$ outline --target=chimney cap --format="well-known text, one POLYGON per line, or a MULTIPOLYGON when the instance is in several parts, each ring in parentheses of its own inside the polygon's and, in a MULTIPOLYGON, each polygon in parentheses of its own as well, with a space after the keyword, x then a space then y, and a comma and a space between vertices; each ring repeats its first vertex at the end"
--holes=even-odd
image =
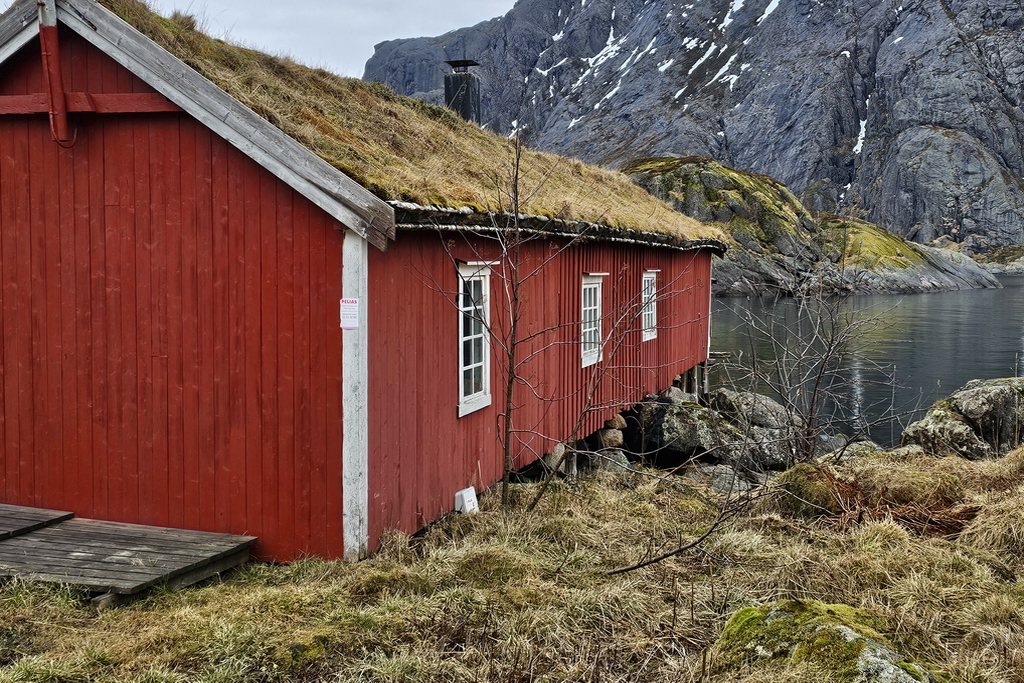
POLYGON ((479 66, 479 63, 473 60, 464 59, 462 60, 456 60, 446 61, 445 63, 451 66, 457 72, 463 72, 468 71, 468 68, 474 66, 479 66))

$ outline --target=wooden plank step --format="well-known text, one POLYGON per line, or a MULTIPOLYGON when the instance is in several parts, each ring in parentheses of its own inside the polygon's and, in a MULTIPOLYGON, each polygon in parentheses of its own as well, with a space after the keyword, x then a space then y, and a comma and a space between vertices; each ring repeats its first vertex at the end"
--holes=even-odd
POLYGON ((28 534, 0 540, 0 576, 18 576, 35 580, 64 582, 85 587, 92 591, 127 595, 134 594, 159 583, 181 586, 198 581, 247 561, 250 547, 257 541, 256 537, 193 531, 73 518, 28 534))
POLYGON ((29 533, 36 530, 59 523, 74 517, 74 513, 10 505, 0 503, 0 541, 17 536, 29 533))

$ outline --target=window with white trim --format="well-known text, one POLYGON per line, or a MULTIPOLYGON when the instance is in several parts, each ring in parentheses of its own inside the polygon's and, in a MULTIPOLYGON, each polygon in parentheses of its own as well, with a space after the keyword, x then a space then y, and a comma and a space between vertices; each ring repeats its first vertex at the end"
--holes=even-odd
POLYGON ((641 290, 642 300, 641 322, 642 328, 642 340, 647 341, 657 337, 657 271, 644 271, 642 278, 642 286, 641 290))
POLYGON ((490 269, 484 264, 464 264, 459 266, 459 291, 458 298, 460 347, 459 352, 459 398, 458 413, 460 417, 490 405, 489 300, 489 285, 490 269))
POLYGON ((597 274, 583 275, 582 288, 582 324, 581 329, 582 367, 587 367, 596 363, 601 359, 602 349, 602 276, 597 274))

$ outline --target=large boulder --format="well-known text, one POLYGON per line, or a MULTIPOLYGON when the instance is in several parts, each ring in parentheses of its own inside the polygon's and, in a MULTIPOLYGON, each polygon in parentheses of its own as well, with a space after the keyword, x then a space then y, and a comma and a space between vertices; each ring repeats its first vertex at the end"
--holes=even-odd
POLYGON ((784 468, 792 459, 791 440, 779 430, 751 426, 733 422, 718 412, 694 403, 663 403, 647 437, 647 448, 662 458, 684 461, 695 458, 730 464, 738 468, 759 471, 784 468))
POLYGON ((979 437, 999 452, 1012 450, 1020 443, 1022 427, 1024 427, 1024 378, 1009 378, 987 381, 975 380, 968 383, 951 398, 955 408, 975 430, 979 437))
POLYGON ((814 443, 809 446, 803 443, 799 417, 770 397, 754 393, 724 389, 717 389, 709 395, 709 407, 673 396, 650 396, 627 413, 624 440, 627 448, 637 455, 648 456, 660 464, 676 464, 693 459, 716 463, 725 463, 743 470, 758 472, 786 469, 805 457, 805 453, 813 451, 815 457, 824 455, 842 445, 842 441, 822 435, 813 435, 814 443))
POLYGON ((838 447, 831 436, 815 434, 813 444, 809 447, 802 443, 801 418, 771 397, 753 392, 743 392, 720 388, 709 394, 709 405, 737 425, 744 434, 744 442, 756 446, 757 460, 761 468, 774 470, 785 469, 801 459, 803 453, 811 450, 815 456, 824 455, 838 447))
POLYGON ((777 401, 767 396, 751 392, 738 392, 723 388, 713 390, 709 396, 709 404, 715 409, 751 426, 777 430, 781 430, 795 426, 798 422, 795 416, 777 401))
POLYGON ((935 456, 957 455, 971 459, 987 458, 1008 452, 1021 444, 1024 427, 1024 378, 1006 378, 990 380, 973 380, 947 398, 936 403, 922 419, 910 425, 901 437, 901 445, 919 445, 927 452, 935 456))
POLYGON ((847 683, 937 683, 942 680, 931 672, 930 667, 897 651, 883 632, 885 624, 862 610, 839 604, 825 604, 814 601, 785 600, 770 605, 741 609, 732 616, 715 645, 716 669, 720 671, 739 670, 751 666, 776 665, 781 662, 808 663, 822 671, 832 680, 847 683))
POLYGON ((724 442, 739 441, 743 435, 736 427, 723 421, 709 409, 695 403, 680 402, 676 403, 661 404, 662 408, 656 415, 648 437, 648 444, 653 450, 675 454, 684 459, 693 458, 710 453, 715 454, 718 459, 726 459, 726 455, 720 447, 724 442))
POLYGON ((901 437, 901 446, 919 445, 926 452, 937 457, 956 455, 974 460, 991 457, 993 453, 991 446, 980 439, 970 424, 958 413, 945 404, 932 407, 924 418, 908 426, 901 437))

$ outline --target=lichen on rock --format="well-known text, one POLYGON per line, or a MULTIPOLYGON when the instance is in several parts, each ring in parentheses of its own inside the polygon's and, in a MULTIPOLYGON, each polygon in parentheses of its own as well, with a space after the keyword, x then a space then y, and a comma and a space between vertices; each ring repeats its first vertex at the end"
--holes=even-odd
POLYGON ((1014 449, 1024 441, 1024 378, 1003 378, 987 380, 973 380, 947 398, 936 402, 922 419, 908 426, 901 439, 901 445, 919 445, 929 454, 937 456, 956 455, 970 459, 978 459, 994 457, 1014 449))
POLYGON ((761 294, 767 292, 793 294, 809 290, 903 293, 1000 286, 996 279, 965 255, 912 243, 880 227, 856 218, 811 212, 783 183, 769 176, 732 169, 710 158, 689 156, 638 159, 623 168, 633 180, 656 196, 671 203, 675 209, 698 220, 716 225, 734 241, 727 254, 714 260, 715 292, 721 296, 761 294))
POLYGON ((928 666, 898 652, 883 632, 887 626, 882 620, 864 611, 843 604, 826 604, 815 601, 785 600, 769 605, 741 609, 732 616, 714 646, 715 666, 718 671, 736 670, 746 666, 767 667, 783 664, 811 664, 836 681, 843 683, 939 683, 946 680, 928 666))

